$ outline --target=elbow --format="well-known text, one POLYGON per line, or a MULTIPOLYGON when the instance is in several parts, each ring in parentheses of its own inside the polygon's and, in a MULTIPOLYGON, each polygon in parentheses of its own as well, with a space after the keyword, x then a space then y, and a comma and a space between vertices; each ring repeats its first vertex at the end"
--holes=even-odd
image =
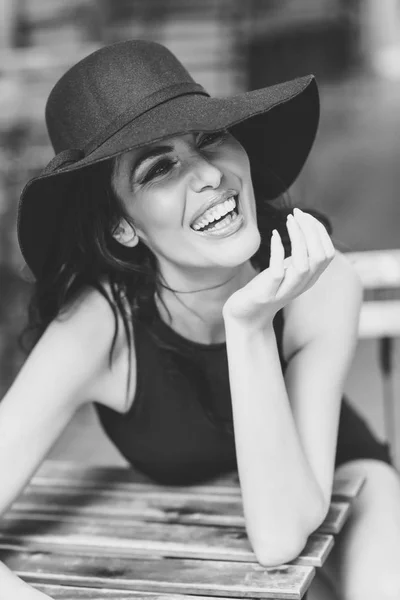
POLYGON ((258 535, 248 536, 257 560, 259 564, 265 567, 273 567, 289 563, 299 557, 306 544, 309 537, 323 523, 329 508, 325 506, 325 503, 321 502, 299 520, 289 526, 286 518, 285 525, 279 531, 275 530, 267 535, 260 536, 258 528, 258 535))
POLYGON ((277 539, 270 538, 267 540, 259 540, 252 542, 253 551, 258 562, 261 566, 268 568, 283 565, 289 563, 297 558, 307 543, 308 536, 304 533, 299 532, 298 534, 287 536, 282 535, 277 539))
POLYGON ((321 493, 318 497, 316 502, 312 510, 308 515, 307 528, 307 537, 313 533, 322 525, 326 518, 329 511, 330 505, 330 497, 325 496, 321 493))

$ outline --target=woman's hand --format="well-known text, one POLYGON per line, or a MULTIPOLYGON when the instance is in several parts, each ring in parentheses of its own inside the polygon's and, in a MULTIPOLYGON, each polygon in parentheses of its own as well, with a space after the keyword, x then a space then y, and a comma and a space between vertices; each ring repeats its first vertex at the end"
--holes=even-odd
POLYGON ((232 319, 248 326, 259 328, 271 324, 276 313, 293 299, 308 290, 318 279, 335 256, 335 249, 325 227, 315 218, 295 207, 294 214, 287 217, 287 227, 291 243, 291 256, 285 260, 283 246, 279 233, 274 229, 271 239, 271 250, 269 267, 260 273, 245 286, 230 296, 223 307, 223 319, 232 319))

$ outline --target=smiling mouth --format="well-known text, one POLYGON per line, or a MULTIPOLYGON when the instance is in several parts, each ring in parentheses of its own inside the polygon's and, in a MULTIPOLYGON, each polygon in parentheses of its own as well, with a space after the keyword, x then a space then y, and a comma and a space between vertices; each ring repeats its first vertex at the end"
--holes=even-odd
MULTIPOLYGON (((232 195, 228 200, 224 202, 234 201, 234 206, 229 210, 228 210, 221 215, 215 215, 212 221, 206 218, 202 220, 194 225, 190 225, 191 229, 196 232, 204 232, 211 229, 217 230, 224 227, 231 221, 237 218, 239 214, 239 194, 232 195), (209 221, 205 224, 204 221, 209 221)), ((225 203, 223 202, 216 206, 221 206, 225 203)), ((225 207, 229 209, 229 206, 225 207)))

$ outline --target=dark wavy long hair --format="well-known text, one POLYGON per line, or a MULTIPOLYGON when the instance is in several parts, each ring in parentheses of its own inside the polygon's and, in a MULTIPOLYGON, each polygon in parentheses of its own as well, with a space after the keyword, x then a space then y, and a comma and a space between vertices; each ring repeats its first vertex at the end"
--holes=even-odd
MULTIPOLYGON (((87 288, 95 288, 108 302, 114 314, 115 330, 109 356, 110 366, 118 333, 118 323, 121 316, 130 351, 132 350, 131 323, 136 319, 146 326, 150 325, 154 314, 154 296, 162 284, 155 255, 142 241, 135 248, 125 248, 114 239, 113 232, 122 217, 130 221, 113 189, 112 180, 115 159, 110 159, 83 169, 75 175, 74 192, 64 206, 62 225, 57 244, 57 251, 48 256, 44 273, 34 284, 28 311, 28 324, 23 334, 26 349, 32 348, 52 321, 57 317, 87 288)), ((288 196, 270 200, 269 186, 276 183, 276 174, 252 165, 252 175, 257 207, 257 218, 261 241, 260 247, 251 259, 254 266, 264 269, 269 266, 270 240, 274 227, 280 232, 287 256, 290 252, 290 245, 286 228, 286 216, 293 210, 288 196)), ((208 394, 200 394, 204 401, 203 409, 215 425, 222 426, 211 407, 207 405, 208 394)), ((193 378, 193 369, 186 357, 178 356, 179 368, 185 370, 193 378)), ((164 344, 165 350, 176 351, 164 344)))

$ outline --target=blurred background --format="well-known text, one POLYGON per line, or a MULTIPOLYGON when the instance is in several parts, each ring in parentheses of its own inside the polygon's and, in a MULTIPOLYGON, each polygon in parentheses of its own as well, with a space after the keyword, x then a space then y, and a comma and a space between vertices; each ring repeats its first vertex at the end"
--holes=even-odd
MULTIPOLYGON (((44 126, 44 107, 47 95, 60 75, 77 60, 105 44, 131 38, 151 39, 163 43, 175 53, 199 82, 213 95, 229 95, 310 73, 315 73, 321 91, 322 113, 318 137, 305 168, 290 192, 294 201, 326 212, 332 220, 335 245, 342 251, 400 248, 400 3, 396 0, 222 0, 45 0, 0 0, 0 389, 0 399, 9 387, 25 358, 18 344, 18 336, 25 322, 27 300, 31 284, 16 241, 17 200, 24 183, 39 172, 53 155, 44 126)), ((345 390, 379 437, 384 438, 382 384, 377 361, 377 345, 375 340, 360 340, 345 390)), ((85 407, 76 416, 50 454, 50 458, 74 459, 95 463, 126 464, 102 433, 91 407, 85 407)), ((400 375, 399 344, 396 339, 393 356, 395 396, 400 397, 400 375)))

